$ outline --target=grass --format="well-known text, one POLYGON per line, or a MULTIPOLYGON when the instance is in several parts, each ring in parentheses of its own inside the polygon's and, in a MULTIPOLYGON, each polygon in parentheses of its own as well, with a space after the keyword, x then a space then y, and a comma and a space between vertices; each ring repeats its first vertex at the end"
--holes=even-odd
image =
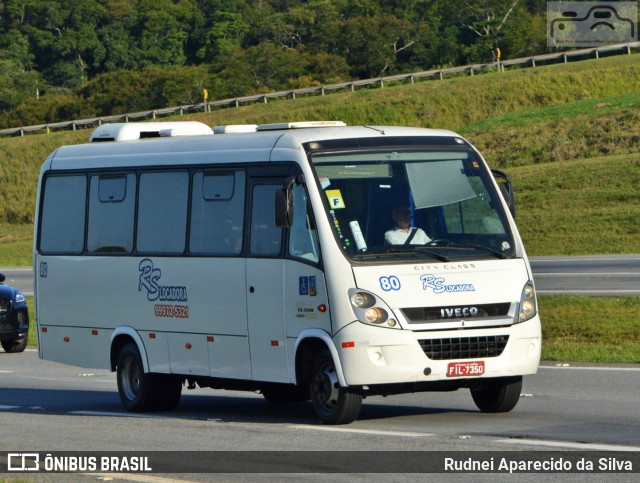
POLYGON ((640 327, 637 314, 640 310, 640 297, 608 298, 598 298, 579 296, 540 297, 539 306, 543 329, 542 359, 550 361, 595 362, 620 363, 640 363, 640 327))
POLYGON ((640 151, 640 91, 619 96, 604 97, 577 101, 555 106, 525 110, 487 119, 464 127, 460 133, 471 139, 481 152, 487 153, 489 162, 495 167, 500 168, 599 157, 606 155, 636 153, 640 151))
POLYGON ((28 266, 32 265, 33 237, 33 224, 0 224, 0 266, 7 267, 28 266))
POLYGON ((37 336, 36 329, 35 310, 34 297, 26 297, 27 304, 29 312, 30 320, 30 324, 28 336, 28 346, 33 347, 37 347, 37 336))
MULTIPOLYGON (((495 73, 410 84, 385 85, 384 89, 364 89, 321 96, 300 96, 295 100, 281 100, 184 116, 181 120, 199 120, 210 125, 329 119, 343 120, 349 124, 388 124, 443 128, 458 131, 479 148, 492 167, 501 168, 510 173, 516 189, 517 221, 529 255, 637 254, 640 226, 640 53, 596 60, 495 73)), ((640 363, 640 347, 638 313, 640 298, 608 298, 540 297, 540 310, 543 323, 543 360, 640 363)), ((43 160, 60 145, 87 142, 89 130, 31 135, 18 138, 0 138, 0 178, 3 200, 0 204, 0 266, 31 266, 33 218, 38 176, 43 160)), ((30 337, 35 345, 35 330, 30 337)))
POLYGON ((637 253, 640 237, 640 155, 636 154, 619 155, 526 166, 507 170, 514 181, 516 196, 516 212, 519 229, 529 255, 572 255, 637 253))

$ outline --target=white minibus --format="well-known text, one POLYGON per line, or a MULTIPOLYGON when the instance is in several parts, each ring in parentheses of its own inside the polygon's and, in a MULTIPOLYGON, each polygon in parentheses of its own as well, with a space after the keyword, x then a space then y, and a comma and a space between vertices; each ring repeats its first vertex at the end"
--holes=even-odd
POLYGON ((257 391, 272 403, 310 400, 317 417, 326 424, 347 424, 358 417, 363 397, 467 388, 481 412, 509 412, 519 401, 523 377, 537 372, 541 348, 541 330, 531 269, 513 218, 513 193, 508 175, 490 170, 480 154, 469 142, 451 131, 389 126, 347 126, 340 121, 209 127, 203 124, 178 122, 105 124, 96 129, 87 144, 60 147, 45 160, 39 179, 34 242, 35 295, 39 357, 76 366, 115 370, 121 403, 130 411, 166 411, 177 407, 183 387, 257 391))

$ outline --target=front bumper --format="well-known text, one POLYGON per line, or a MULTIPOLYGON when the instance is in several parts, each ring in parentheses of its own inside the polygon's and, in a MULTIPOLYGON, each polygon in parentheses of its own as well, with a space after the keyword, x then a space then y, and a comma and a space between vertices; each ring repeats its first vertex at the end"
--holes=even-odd
POLYGON ((18 340, 27 337, 29 328, 29 317, 28 310, 25 306, 24 308, 14 309, 10 311, 6 314, 0 315, 0 340, 18 340))
POLYGON ((423 383, 445 381, 449 384, 465 386, 472 380, 487 378, 518 376, 537 373, 541 350, 541 333, 539 316, 536 316, 529 321, 511 326, 445 331, 421 331, 399 330, 378 328, 355 322, 341 330, 333 339, 338 351, 345 380, 348 386, 367 386, 385 384, 423 383), (454 352, 450 355, 445 355, 439 360, 429 359, 419 341, 432 339, 447 340, 498 338, 507 335, 509 340, 499 352, 483 356, 484 351, 470 352, 463 356, 454 352), (484 361, 484 372, 481 376, 461 377, 448 377, 447 370, 450 362, 472 361, 484 361))

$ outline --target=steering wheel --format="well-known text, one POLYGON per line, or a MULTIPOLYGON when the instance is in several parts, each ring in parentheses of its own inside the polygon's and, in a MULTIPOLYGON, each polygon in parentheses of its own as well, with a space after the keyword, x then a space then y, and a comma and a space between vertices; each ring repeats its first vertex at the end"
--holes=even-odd
POLYGON ((451 246, 452 242, 449 240, 445 238, 439 238, 431 240, 424 245, 426 246, 451 246))

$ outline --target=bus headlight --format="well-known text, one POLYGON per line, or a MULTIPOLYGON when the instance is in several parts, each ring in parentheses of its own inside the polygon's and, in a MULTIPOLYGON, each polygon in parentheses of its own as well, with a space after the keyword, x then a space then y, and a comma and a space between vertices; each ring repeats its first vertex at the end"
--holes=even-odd
POLYGON ((519 311, 517 323, 520 323, 530 319, 536 315, 537 311, 537 306, 536 302, 535 289, 532 282, 530 281, 525 284, 523 289, 519 306, 519 311))
POLYGON ((367 309, 365 313, 365 317, 368 322, 375 324, 380 324, 386 321, 389 316, 385 310, 378 307, 373 307, 368 309, 367 309))
POLYGON ((373 307, 376 301, 374 297, 370 294, 363 292, 355 292, 351 297, 351 302, 354 307, 359 308, 368 308, 373 307))
POLYGON ((355 288, 351 288, 348 293, 350 302, 356 319, 362 323, 397 329, 401 329, 397 319, 393 317, 393 311, 387 306, 385 302, 372 293, 355 288))

